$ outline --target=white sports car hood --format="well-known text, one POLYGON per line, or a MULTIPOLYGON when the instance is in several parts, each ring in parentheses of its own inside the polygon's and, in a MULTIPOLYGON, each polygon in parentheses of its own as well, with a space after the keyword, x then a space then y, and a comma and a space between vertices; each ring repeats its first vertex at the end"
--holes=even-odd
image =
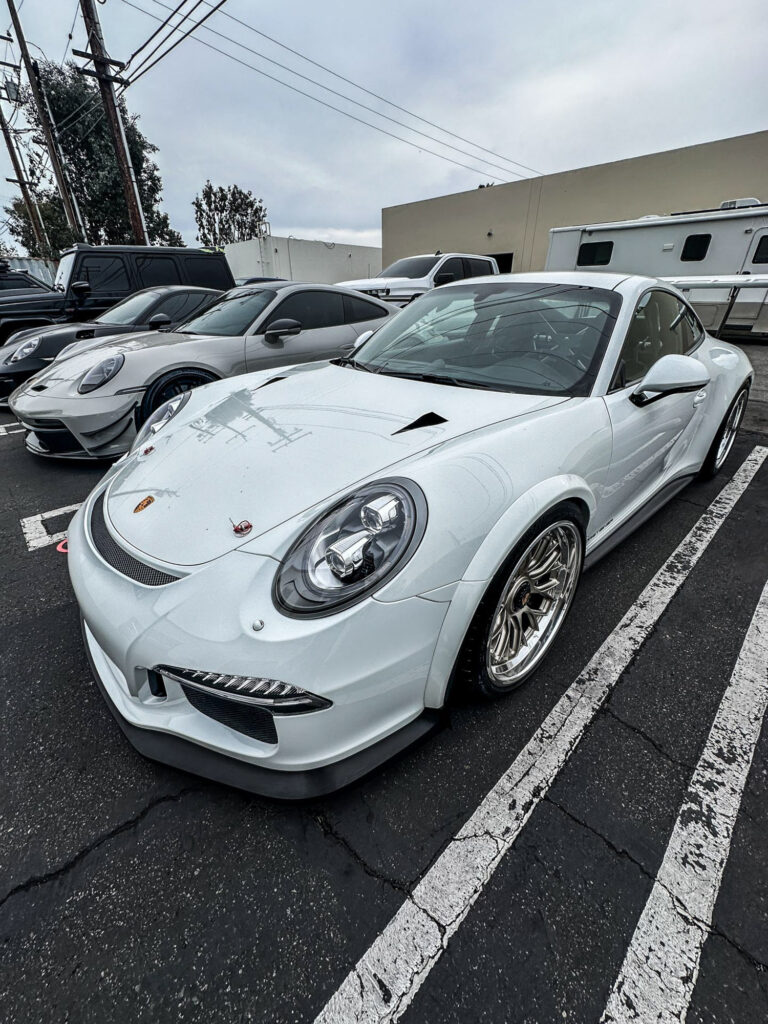
POLYGON ((106 505, 111 524, 127 542, 152 557, 178 565, 201 564, 245 543, 232 526, 246 519, 253 525, 248 541, 371 476, 393 473, 396 464, 413 454, 476 429, 560 403, 564 398, 479 391, 374 375, 332 365, 316 365, 309 369, 248 376, 213 385, 195 394, 180 418, 156 435, 151 453, 131 456, 110 484, 106 505), (155 500, 138 512, 137 508, 146 496, 155 500))

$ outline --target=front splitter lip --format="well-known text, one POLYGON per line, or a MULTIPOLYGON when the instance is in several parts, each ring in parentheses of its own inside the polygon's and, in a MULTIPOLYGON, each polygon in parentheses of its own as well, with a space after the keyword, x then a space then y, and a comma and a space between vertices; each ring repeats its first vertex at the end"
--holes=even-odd
POLYGON ((113 702, 98 672, 91 653, 84 619, 81 615, 84 645, 93 677, 106 703, 125 736, 136 750, 147 758, 202 777, 260 796, 291 801, 312 799, 330 794, 354 783, 439 729, 445 721, 446 712, 442 709, 427 709, 403 727, 372 745, 340 761, 312 769, 290 771, 266 768, 229 757, 173 734, 139 727, 125 720, 113 702))

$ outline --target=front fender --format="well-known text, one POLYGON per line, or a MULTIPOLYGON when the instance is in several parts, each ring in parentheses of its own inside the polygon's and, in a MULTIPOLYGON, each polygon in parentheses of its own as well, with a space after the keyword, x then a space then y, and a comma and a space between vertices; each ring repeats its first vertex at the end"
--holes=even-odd
POLYGON ((435 708, 442 707, 455 662, 474 614, 490 582, 525 532, 547 511, 564 501, 573 500, 583 503, 590 518, 596 508, 597 500, 593 491, 583 478, 570 474, 563 474, 538 483, 525 492, 508 508, 488 534, 450 597, 450 605, 439 634, 425 689, 425 706, 435 708))

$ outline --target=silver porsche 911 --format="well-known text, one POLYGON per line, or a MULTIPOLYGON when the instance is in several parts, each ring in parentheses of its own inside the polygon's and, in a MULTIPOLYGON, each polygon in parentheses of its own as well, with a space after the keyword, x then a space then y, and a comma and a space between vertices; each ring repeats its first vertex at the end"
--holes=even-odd
POLYGON ((277 282, 233 289, 206 311, 181 325, 173 333, 151 332, 115 337, 94 348, 94 341, 73 345, 46 369, 24 383, 9 398, 9 407, 26 430, 26 447, 35 454, 71 458, 113 458, 128 451, 142 423, 166 401, 201 385, 254 370, 331 358, 352 350, 361 334, 376 327, 400 310, 385 302, 338 287, 277 282))

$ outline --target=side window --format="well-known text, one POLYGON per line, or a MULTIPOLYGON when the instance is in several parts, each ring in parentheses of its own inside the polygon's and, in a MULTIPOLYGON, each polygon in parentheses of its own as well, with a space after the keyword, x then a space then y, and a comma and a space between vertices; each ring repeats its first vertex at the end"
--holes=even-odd
POLYGON ((650 291, 640 299, 627 332, 616 373, 611 389, 621 388, 639 381, 660 357, 671 354, 686 354, 696 347, 701 338, 702 331, 695 316, 687 305, 670 293, 659 291, 650 291))
POLYGON ((457 281, 464 278, 463 260, 457 257, 453 257, 446 260, 437 270, 436 275, 449 274, 453 274, 453 280, 457 281))
POLYGON ((279 305, 269 318, 270 323, 279 319, 293 319, 299 322, 304 330, 317 329, 340 325, 344 323, 344 307, 341 293, 327 291, 299 291, 288 296, 279 305))
POLYGON ((35 282, 29 278, 20 274, 16 276, 11 275, 5 276, 0 276, 0 290, 23 289, 29 288, 40 289, 44 286, 35 282))
POLYGON ((85 256, 79 267, 75 269, 72 280, 82 280, 90 282, 92 293, 108 292, 109 293, 130 291, 130 286, 123 260, 118 256, 94 256, 85 256))
POLYGON ((706 257, 711 240, 711 234, 691 234, 685 240, 681 254, 681 261, 688 262, 695 262, 702 261, 706 257))
POLYGON ((187 279, 186 283, 195 286, 226 290, 232 287, 230 278, 227 272, 227 267, 223 260, 213 256, 199 255, 191 256, 183 257, 187 279))
POLYGON ((200 309, 204 302, 210 303, 212 296, 199 293, 190 293, 181 291, 170 295, 163 299, 152 312, 152 316, 162 313, 168 316, 173 324, 187 319, 200 309))
POLYGON ((176 263, 171 257, 165 256, 137 256, 136 263, 138 276, 142 287, 149 287, 161 285, 173 285, 181 283, 176 263))
POLYGON ((345 311, 345 322, 351 324, 379 318, 383 318, 387 316, 387 311, 381 307, 370 302, 364 299, 345 295, 343 299, 345 311))
POLYGON ((613 250, 613 241, 597 241, 595 242, 585 242, 580 245, 577 257, 577 266, 581 267, 590 266, 607 266, 610 262, 613 250))
POLYGON ((492 274, 492 269, 490 263, 484 259, 476 258, 466 258, 463 260, 464 266, 464 276, 468 278, 478 276, 483 276, 492 274))
POLYGON ((768 264, 768 233, 759 240, 752 261, 753 264, 768 264))

